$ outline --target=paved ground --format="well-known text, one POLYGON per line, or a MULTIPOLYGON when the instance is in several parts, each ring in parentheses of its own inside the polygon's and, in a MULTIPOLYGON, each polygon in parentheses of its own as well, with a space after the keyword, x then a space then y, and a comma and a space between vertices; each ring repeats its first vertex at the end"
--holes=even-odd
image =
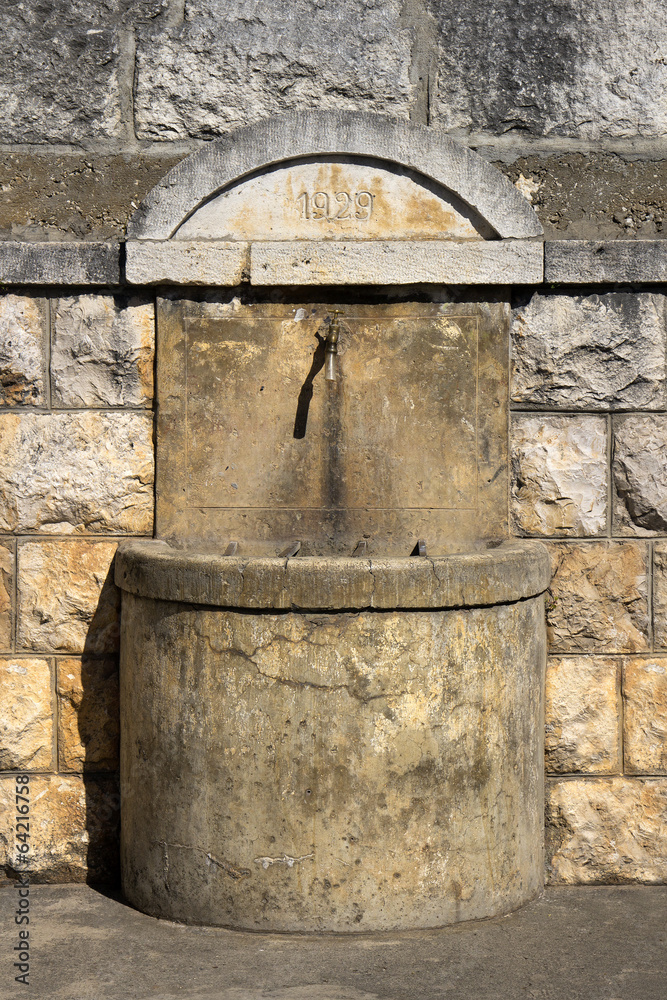
POLYGON ((288 936, 255 934, 182 926, 153 919, 88 886, 37 886, 30 888, 30 986, 14 983, 12 950, 18 928, 13 923, 18 890, 0 889, 0 996, 68 1000, 214 1000, 472 1000, 667 1000, 667 887, 605 887, 548 889, 542 897, 511 916, 436 931, 354 936, 288 936))

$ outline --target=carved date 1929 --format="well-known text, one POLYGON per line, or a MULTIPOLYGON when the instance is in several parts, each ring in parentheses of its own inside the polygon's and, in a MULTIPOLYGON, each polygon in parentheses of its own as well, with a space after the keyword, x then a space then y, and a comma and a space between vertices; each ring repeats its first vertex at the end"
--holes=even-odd
POLYGON ((353 219, 364 222, 370 219, 373 208, 374 195, 368 191, 349 192, 345 191, 340 191, 333 193, 318 191, 311 193, 304 191, 297 197, 297 202, 300 207, 301 218, 307 220, 338 220, 353 219))

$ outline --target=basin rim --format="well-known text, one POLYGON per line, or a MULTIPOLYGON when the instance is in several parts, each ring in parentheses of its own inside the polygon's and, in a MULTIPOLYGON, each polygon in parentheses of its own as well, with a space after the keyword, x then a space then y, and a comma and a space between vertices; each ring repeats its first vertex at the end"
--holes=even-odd
POLYGON ((381 610, 480 607, 511 603, 537 596, 546 590, 552 577, 549 555, 545 545, 533 540, 510 540, 490 549, 431 557, 387 558, 357 558, 341 556, 271 557, 229 556, 173 547, 161 540, 132 540, 120 544, 115 561, 115 583, 120 589, 135 596, 164 601, 229 608, 265 610, 381 610))

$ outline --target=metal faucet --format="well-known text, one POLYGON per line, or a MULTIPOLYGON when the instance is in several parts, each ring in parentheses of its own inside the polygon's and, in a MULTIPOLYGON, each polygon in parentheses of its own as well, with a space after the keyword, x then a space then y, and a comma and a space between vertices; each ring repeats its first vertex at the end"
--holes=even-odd
POLYGON ((337 346, 340 332, 338 317, 341 313, 338 309, 332 312, 332 317, 326 339, 325 356, 325 380, 332 381, 337 381, 337 366, 336 359, 338 352, 337 346))

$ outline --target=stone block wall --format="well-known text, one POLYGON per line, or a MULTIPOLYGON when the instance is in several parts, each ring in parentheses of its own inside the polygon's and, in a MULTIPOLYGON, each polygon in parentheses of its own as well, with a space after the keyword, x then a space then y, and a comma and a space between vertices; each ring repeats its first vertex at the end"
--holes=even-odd
POLYGON ((536 293, 517 302, 513 313, 512 442, 512 516, 516 534, 543 539, 551 550, 554 575, 547 604, 549 651, 546 686, 547 848, 548 877, 553 883, 664 882, 667 878, 667 540, 666 298, 662 292, 622 291, 536 293))
POLYGON ((112 582, 111 565, 120 538, 153 535, 153 393, 154 305, 152 297, 72 293, 43 295, 5 294, 0 297, 0 699, 0 862, 10 878, 15 868, 15 840, 11 826, 14 780, 7 772, 31 773, 31 853, 36 879, 47 881, 94 879, 113 882, 117 877, 118 796, 118 682, 119 594, 112 582))

